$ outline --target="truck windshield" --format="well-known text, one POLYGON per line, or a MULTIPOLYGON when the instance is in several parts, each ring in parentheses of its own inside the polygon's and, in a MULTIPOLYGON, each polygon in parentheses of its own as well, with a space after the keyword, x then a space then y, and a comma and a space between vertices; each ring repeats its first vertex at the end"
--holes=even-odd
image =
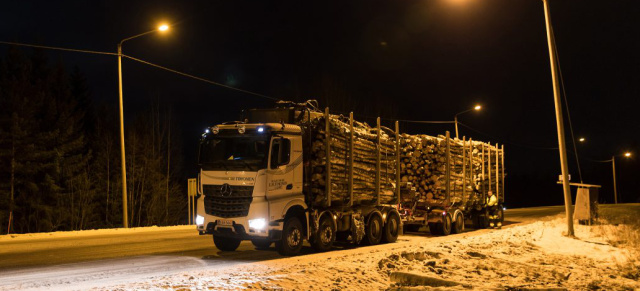
POLYGON ((263 168, 266 168, 268 148, 268 136, 213 136, 205 139, 200 143, 199 160, 199 164, 203 170, 215 171, 216 170, 241 170, 256 171, 263 168))

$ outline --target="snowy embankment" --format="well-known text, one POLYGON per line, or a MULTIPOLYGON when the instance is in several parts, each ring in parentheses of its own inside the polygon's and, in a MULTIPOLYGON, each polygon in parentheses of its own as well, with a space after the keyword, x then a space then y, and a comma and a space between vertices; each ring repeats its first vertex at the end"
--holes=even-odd
POLYGON ((588 226, 576 225, 576 238, 565 237, 566 222, 559 216, 550 220, 509 227, 499 230, 488 230, 474 231, 447 237, 404 236, 398 243, 317 254, 239 265, 223 270, 205 270, 157 277, 135 283, 110 287, 106 289, 159 289, 204 290, 247 289, 272 290, 438 290, 443 287, 449 290, 477 289, 520 290, 540 288, 555 288, 573 290, 629 290, 640 289, 638 278, 640 271, 637 248, 630 247, 626 239, 637 239, 637 228, 625 224, 588 226))

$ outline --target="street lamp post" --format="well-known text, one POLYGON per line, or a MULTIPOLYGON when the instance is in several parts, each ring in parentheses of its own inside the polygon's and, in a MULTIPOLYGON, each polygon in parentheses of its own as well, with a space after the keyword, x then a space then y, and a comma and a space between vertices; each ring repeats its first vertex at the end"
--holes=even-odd
MULTIPOLYGON (((614 204, 617 204, 618 202, 617 185, 616 176, 615 161, 615 157, 617 156, 612 156, 612 159, 610 160, 612 163, 613 182, 614 196, 614 204)), ((629 152, 627 152, 623 155, 627 158, 631 157, 631 153, 629 152)))
POLYGON ((469 112, 473 110, 477 111, 481 110, 482 106, 481 105, 477 105, 472 108, 458 113, 454 115, 454 122, 455 126, 456 138, 459 138, 458 129, 458 115, 463 114, 469 112))
POLYGON ((156 29, 127 38, 126 38, 119 42, 117 46, 118 60, 118 71, 119 93, 119 106, 120 128, 121 157, 122 177, 122 196, 123 226, 124 228, 128 228, 128 211, 126 173, 125 145, 124 132, 123 106, 122 71, 121 58, 122 60, 122 44, 126 41, 158 31, 165 31, 169 29, 168 25, 161 25, 156 29))

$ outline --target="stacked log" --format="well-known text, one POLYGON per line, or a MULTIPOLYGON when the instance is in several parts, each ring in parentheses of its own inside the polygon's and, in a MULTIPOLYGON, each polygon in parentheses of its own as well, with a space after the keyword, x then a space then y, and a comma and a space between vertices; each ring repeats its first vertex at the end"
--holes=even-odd
POLYGON ((417 201, 427 203, 432 205, 455 204, 474 205, 483 202, 484 196, 483 188, 488 190, 492 185, 495 190, 495 177, 490 184, 488 178, 490 167, 494 170, 490 172, 495 176, 495 163, 496 159, 494 155, 492 160, 485 159, 486 175, 482 176, 483 146, 486 153, 491 146, 485 143, 462 140, 455 138, 450 138, 440 135, 436 137, 425 135, 413 135, 403 134, 401 140, 401 182, 410 182, 415 187, 417 201), (449 196, 447 196, 447 168, 449 172, 449 196), (449 148, 449 161, 447 161, 447 140, 449 148))
MULTIPOLYGON (((367 203, 372 203, 377 200, 376 191, 376 169, 378 150, 378 129, 361 122, 354 122, 353 131, 353 190, 354 204, 367 203)), ((349 184, 349 175, 351 132, 348 118, 342 116, 330 115, 329 119, 330 129, 330 143, 331 193, 330 198, 332 204, 346 204, 350 201, 349 184)), ((326 168, 327 156, 326 151, 327 141, 325 116, 313 120, 312 125, 311 166, 312 170, 311 189, 317 203, 323 202, 326 198, 325 193, 327 182, 326 168)), ((387 204, 393 200, 396 182, 396 142, 392 132, 381 130, 379 143, 380 163, 380 203, 387 204)))
MULTIPOLYGON (((329 198, 332 205, 376 203, 377 156, 380 152, 380 179, 379 198, 381 204, 395 203, 397 156, 395 132, 381 127, 379 135, 377 127, 372 127, 365 123, 354 121, 352 134, 348 117, 329 114, 330 181, 327 180, 327 144, 326 123, 324 115, 312 120, 310 133, 312 141, 310 159, 311 191, 315 203, 327 203, 326 188, 329 182, 331 186, 329 198), (349 185, 350 181, 350 148, 353 142, 353 201, 350 201, 349 185)), ((417 193, 409 199, 428 205, 465 205, 469 207, 483 203, 489 191, 496 192, 496 186, 502 192, 501 168, 496 168, 496 163, 502 167, 501 151, 487 143, 449 138, 442 135, 437 136, 400 134, 400 184, 410 183, 417 193), (447 156, 447 146, 450 152, 447 156), (447 194, 447 180, 449 185, 447 194)))

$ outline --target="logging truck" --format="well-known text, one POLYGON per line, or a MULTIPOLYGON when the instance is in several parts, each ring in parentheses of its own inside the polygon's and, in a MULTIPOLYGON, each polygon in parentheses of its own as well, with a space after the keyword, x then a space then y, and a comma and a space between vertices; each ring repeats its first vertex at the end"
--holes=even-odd
MULTIPOLYGON (((312 100, 299 104, 280 100, 275 108, 247 110, 240 121, 227 122, 207 128, 201 138, 198 155, 199 166, 196 226, 201 235, 212 235, 215 246, 222 251, 235 251, 243 240, 249 240, 259 249, 269 248, 273 243, 281 255, 294 255, 299 253, 306 239, 315 251, 329 251, 336 242, 371 245, 394 242, 403 228, 403 221, 409 225, 425 225, 444 228, 458 222, 455 209, 466 215, 471 212, 461 207, 473 204, 467 199, 457 199, 456 192, 435 182, 420 183, 424 173, 414 174, 412 166, 407 167, 407 154, 413 152, 411 136, 400 134, 397 121, 394 130, 382 126, 379 117, 375 126, 354 120, 352 113, 347 116, 330 114, 329 109, 319 110, 316 102, 312 100), (440 191, 424 193, 426 184, 445 189, 445 198, 440 191)), ((457 183, 458 175, 454 170, 453 175, 437 176, 457 183)), ((446 160, 447 165, 453 169, 453 160, 446 160)), ((454 145, 454 158, 458 150, 454 145)))

